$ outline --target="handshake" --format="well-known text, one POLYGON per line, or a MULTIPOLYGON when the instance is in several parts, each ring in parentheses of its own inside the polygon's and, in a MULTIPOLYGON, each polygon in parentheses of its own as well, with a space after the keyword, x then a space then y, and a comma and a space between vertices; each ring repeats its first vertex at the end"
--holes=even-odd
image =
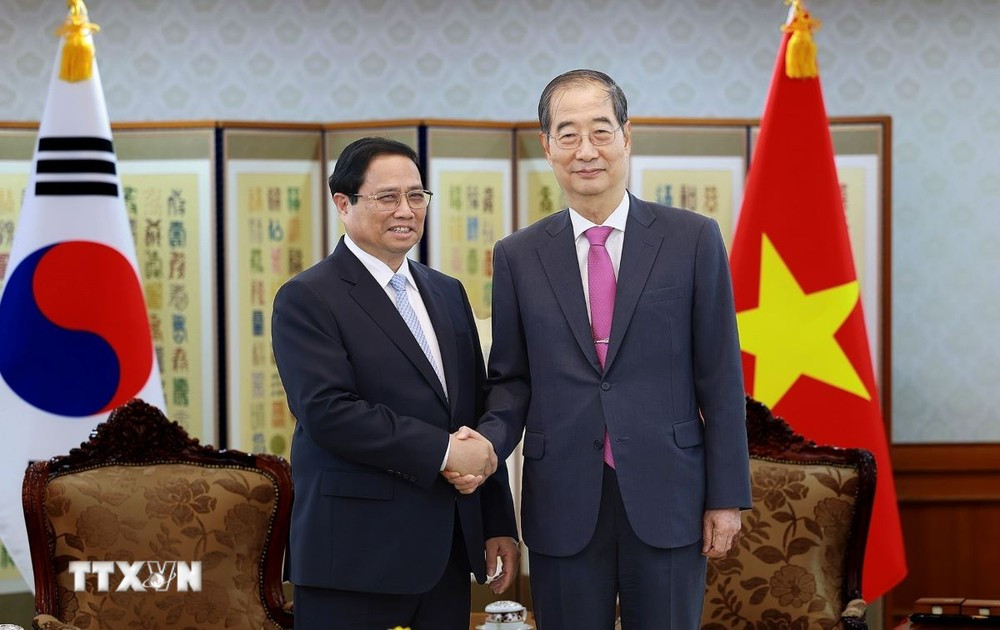
POLYGON ((497 469, 498 459, 490 441, 473 429, 463 426, 449 437, 449 451, 445 467, 441 474, 462 494, 471 494, 497 469))

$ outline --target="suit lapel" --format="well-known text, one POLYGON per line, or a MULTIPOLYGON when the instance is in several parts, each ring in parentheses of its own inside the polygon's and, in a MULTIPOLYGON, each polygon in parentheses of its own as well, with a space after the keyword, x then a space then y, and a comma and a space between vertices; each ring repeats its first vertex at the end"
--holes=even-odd
POLYGON ((418 370, 438 394, 443 403, 447 406, 446 399, 437 376, 416 340, 383 288, 378 285, 374 278, 341 240, 333 255, 338 263, 342 279, 353 286, 349 289, 349 294, 418 370))
POLYGON ((630 208, 627 221, 621 258, 609 346, 605 366, 605 371, 609 370, 616 356, 629 325, 631 318, 664 238, 649 228, 654 218, 653 214, 646 204, 630 195, 630 208))
POLYGON ((575 339, 591 364, 598 372, 602 371, 596 352, 586 307, 575 243, 568 210, 563 210, 560 217, 556 218, 547 229, 552 241, 543 243, 538 249, 538 254, 553 291, 575 339))
POLYGON ((425 267, 411 263, 410 268, 430 318, 439 347, 446 384, 452 384, 446 397, 435 374, 435 382, 438 386, 436 390, 444 402, 450 406, 451 414, 455 413, 461 388, 457 387, 458 379, 458 354, 454 331, 455 329, 448 311, 444 296, 438 287, 433 283, 425 267))

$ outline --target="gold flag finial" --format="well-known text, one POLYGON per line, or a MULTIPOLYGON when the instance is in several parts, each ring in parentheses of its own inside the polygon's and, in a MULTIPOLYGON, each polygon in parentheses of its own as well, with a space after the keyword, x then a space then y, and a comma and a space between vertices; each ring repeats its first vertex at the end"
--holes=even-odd
POLYGON ((100 30, 98 25, 89 21, 87 10, 83 0, 67 0, 69 14, 61 27, 55 32, 66 39, 63 49, 60 67, 60 79, 71 82, 83 81, 91 78, 93 72, 94 48, 89 35, 100 30))
POLYGON ((818 76, 818 69, 816 61, 816 47, 812 37, 812 32, 820 28, 821 22, 813 18, 809 12, 804 8, 802 0, 785 0, 786 4, 791 4, 793 8, 793 14, 791 19, 781 27, 783 32, 792 32, 786 49, 785 60, 786 75, 790 78, 814 78, 818 76))

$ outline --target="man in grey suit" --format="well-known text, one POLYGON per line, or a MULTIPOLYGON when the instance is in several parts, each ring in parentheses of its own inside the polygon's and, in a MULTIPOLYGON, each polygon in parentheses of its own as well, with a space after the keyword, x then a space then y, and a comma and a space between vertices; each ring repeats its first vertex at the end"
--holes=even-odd
POLYGON ((502 461, 523 436, 522 530, 530 553, 532 599, 540 630, 606 630, 613 627, 617 595, 624 629, 698 628, 705 586, 706 557, 721 557, 732 548, 740 528, 740 509, 751 506, 741 357, 725 246, 716 222, 692 212, 642 201, 626 191, 631 140, 625 95, 608 75, 581 69, 556 77, 543 91, 539 105, 540 140, 570 207, 499 241, 494 251, 493 344, 489 364, 490 392, 478 431, 491 441, 502 461))
POLYGON ((513 504, 504 466, 474 492, 460 494, 444 479, 462 474, 475 481, 497 469, 494 449, 464 424, 473 425, 483 412, 485 373, 476 328, 466 293, 458 281, 405 257, 421 237, 431 192, 425 191, 416 154, 406 145, 382 138, 363 138, 345 147, 329 180, 332 199, 347 232, 329 257, 288 281, 276 294, 272 322, 274 355, 290 407, 297 420, 292 443, 291 465, 295 493, 290 534, 290 575, 295 587, 295 628, 380 630, 401 625, 420 630, 465 630, 470 616, 470 572, 482 583, 501 559, 506 568, 490 585, 497 594, 513 581, 518 558, 513 504))

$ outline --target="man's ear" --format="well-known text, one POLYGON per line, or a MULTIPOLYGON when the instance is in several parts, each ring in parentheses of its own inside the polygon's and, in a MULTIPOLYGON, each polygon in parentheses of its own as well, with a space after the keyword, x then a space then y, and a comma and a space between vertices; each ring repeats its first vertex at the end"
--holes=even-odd
POLYGON ((552 159, 550 149, 550 140, 548 135, 543 132, 539 132, 539 141, 542 147, 545 154, 546 158, 551 166, 552 159))
POLYGON ((346 195, 340 192, 333 194, 332 199, 338 213, 341 217, 345 217, 349 211, 348 207, 350 206, 351 202, 350 198, 346 195))

